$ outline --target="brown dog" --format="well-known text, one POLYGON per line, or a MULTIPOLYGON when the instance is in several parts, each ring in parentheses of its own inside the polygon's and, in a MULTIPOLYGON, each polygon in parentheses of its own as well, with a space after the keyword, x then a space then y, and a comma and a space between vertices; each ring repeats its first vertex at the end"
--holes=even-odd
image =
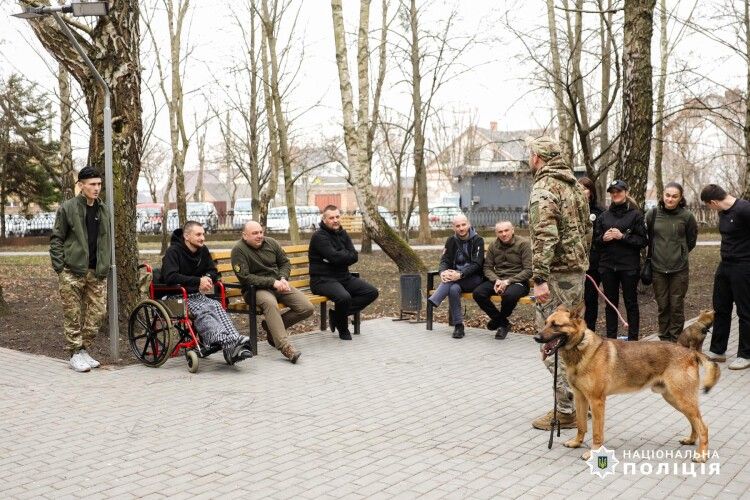
MULTIPOLYGON (((575 397, 577 433, 576 437, 564 443, 566 447, 576 448, 581 446, 587 429, 587 414, 590 406, 592 414, 592 450, 597 450, 603 443, 603 434, 606 397, 611 394, 633 392, 649 387, 655 392, 660 393, 668 403, 686 416, 691 426, 691 435, 679 441, 683 444, 695 444, 698 439, 694 461, 705 462, 708 454, 708 429, 700 414, 698 399, 700 378, 699 365, 705 368, 704 388, 706 392, 715 385, 719 377, 719 366, 704 355, 669 342, 629 342, 611 339, 604 339, 588 329, 581 315, 581 306, 570 312, 565 306, 561 306, 547 318, 545 328, 534 339, 544 345, 542 351, 544 358, 559 350, 566 365, 567 378, 575 397)), ((587 451, 581 458, 588 459, 591 452, 587 451)))
POLYGON ((714 320, 714 310, 701 310, 698 319, 688 327, 686 327, 677 339, 678 344, 698 352, 702 352, 702 347, 708 331, 712 327, 714 320))

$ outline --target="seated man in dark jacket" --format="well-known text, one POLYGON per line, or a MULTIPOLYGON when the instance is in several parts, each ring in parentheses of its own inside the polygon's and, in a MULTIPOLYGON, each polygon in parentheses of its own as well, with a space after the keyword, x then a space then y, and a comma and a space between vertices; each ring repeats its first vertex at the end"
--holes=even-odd
POLYGON ((203 343, 208 346, 218 344, 222 346, 225 359, 229 364, 251 357, 252 352, 247 345, 250 339, 246 336, 240 335, 219 302, 205 296, 214 292, 214 282, 221 278, 205 244, 205 236, 203 226, 197 221, 188 221, 182 229, 177 229, 172 233, 171 243, 162 260, 161 281, 167 285, 183 286, 188 294, 188 309, 194 317, 193 324, 203 343))
POLYGON ((335 311, 331 311, 331 323, 338 331, 341 340, 352 340, 348 325, 348 316, 363 309, 378 298, 378 290, 367 282, 351 275, 348 267, 358 261, 358 254, 347 232, 340 225, 340 212, 336 206, 330 205, 325 207, 319 229, 312 236, 309 246, 309 262, 311 282, 311 292, 328 297, 335 303, 335 311))
POLYGON ((459 339, 464 337, 464 328, 461 304, 461 293, 472 291, 483 281, 482 271, 484 259, 484 241, 471 226, 466 216, 462 214, 454 217, 453 222, 454 235, 447 239, 439 267, 441 283, 435 291, 428 299, 435 308, 448 296, 451 316, 454 327, 453 338, 459 339))
POLYGON ((497 238, 489 247, 485 256, 484 265, 484 275, 488 280, 478 286, 473 293, 473 298, 479 306, 490 318, 486 328, 496 331, 495 339, 505 339, 510 325, 508 319, 521 297, 528 295, 529 291, 529 281, 532 276, 532 254, 529 240, 514 236, 514 228, 512 223, 508 221, 501 221, 496 224, 495 231, 497 238), (495 307, 490 298, 494 295, 501 295, 502 299, 500 310, 495 307))

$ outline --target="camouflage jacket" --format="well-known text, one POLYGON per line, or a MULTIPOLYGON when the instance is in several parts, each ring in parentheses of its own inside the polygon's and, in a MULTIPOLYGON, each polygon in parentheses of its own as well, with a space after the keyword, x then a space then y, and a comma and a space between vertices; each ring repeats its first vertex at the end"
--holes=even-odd
POLYGON ((534 278, 547 281, 552 272, 585 272, 588 268, 588 256, 592 235, 592 224, 589 218, 589 207, 582 186, 577 183, 572 171, 560 156, 552 159, 535 172, 533 185, 529 202, 529 223, 532 246, 532 269, 534 278))

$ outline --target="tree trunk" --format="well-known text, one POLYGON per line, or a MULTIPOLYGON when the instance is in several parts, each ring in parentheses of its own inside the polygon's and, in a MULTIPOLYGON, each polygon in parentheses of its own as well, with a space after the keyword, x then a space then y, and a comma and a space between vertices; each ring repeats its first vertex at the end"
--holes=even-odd
MULTIPOLYGON (((250 174, 251 203, 253 220, 257 221, 261 221, 261 185, 260 174, 262 165, 259 159, 259 147, 260 141, 258 131, 258 69, 256 49, 256 5, 254 0, 250 1, 250 51, 249 55, 250 61, 250 91, 249 130, 250 174)), ((264 215, 262 224, 265 225, 265 215, 264 215)))
POLYGON ((268 9, 267 0, 263 0, 262 5, 263 14, 262 18, 263 34, 266 39, 270 65, 270 90, 273 103, 278 135, 279 154, 283 171, 285 186, 285 195, 289 224, 289 234, 292 245, 297 245, 300 241, 299 228, 296 214, 294 190, 294 179, 288 141, 288 126, 281 103, 281 94, 279 82, 279 67, 277 58, 275 30, 276 19, 271 19, 268 9))
POLYGON ((745 47, 746 75, 745 108, 745 121, 743 129, 745 156, 744 191, 741 198, 750 199, 750 37, 750 0, 744 0, 744 17, 743 17, 745 32, 745 47))
MULTIPOLYGON (((612 59, 612 41, 610 32, 606 27, 612 25, 613 12, 601 13, 600 30, 600 40, 602 57, 601 66, 601 88, 600 109, 605 110, 610 100, 610 90, 612 59)), ((602 122, 599 131, 599 167, 596 172, 587 170, 587 175, 595 182, 599 196, 598 203, 602 205, 604 191, 606 184, 608 167, 610 163, 611 154, 606 153, 610 149, 609 130, 609 113, 602 116, 602 122)), ((612 0, 608 0, 606 10, 611 12, 612 0)))
MULTIPOLYGON (((125 324, 132 309, 141 297, 138 287, 138 250, 135 230, 136 220, 137 184, 141 165, 142 131, 140 89, 141 85, 139 4, 137 0, 122 0, 111 3, 108 16, 100 18, 90 37, 78 31, 79 41, 108 85, 112 94, 112 138, 116 249, 118 278, 120 322, 125 324)), ((83 61, 60 30, 53 19, 46 17, 30 21, 32 28, 43 45, 70 73, 79 83, 84 92, 92 131, 89 143, 89 163, 104 173, 103 94, 83 61)))
POLYGON ((198 165, 199 169, 195 188, 193 196, 193 199, 198 202, 203 202, 205 197, 204 194, 204 174, 206 159, 205 155, 206 133, 206 129, 204 126, 203 132, 197 137, 198 157, 198 165))
POLYGON ((565 103, 565 90, 563 86, 563 80, 556 23, 554 0, 547 0, 547 15, 550 40, 550 48, 552 64, 552 80, 559 131, 559 138, 563 151, 563 155, 569 165, 573 165, 573 129, 569 115, 565 103))
MULTIPOLYGON (((362 123, 363 116, 368 118, 367 111, 359 110, 359 125, 355 124, 353 97, 348 65, 344 23, 341 0, 331 0, 334 37, 342 106, 344 137, 352 183, 363 215, 363 222, 367 227, 372 238, 397 265, 400 272, 423 272, 427 269, 421 259, 407 243, 401 239, 379 214, 374 200, 368 166, 362 163, 368 156, 361 151, 367 147, 368 123, 362 123)), ((368 57, 369 0, 361 0, 357 58, 360 105, 369 102, 368 57)))
POLYGON ((278 188, 279 157, 278 142, 278 136, 274 110, 270 88, 268 55, 267 54, 267 41, 264 35, 261 40, 261 60, 263 80, 261 84, 263 88, 265 108, 266 108, 267 125, 269 136, 270 175, 267 190, 261 195, 260 206, 260 213, 258 222, 265 228, 267 221, 268 205, 275 196, 278 188))
POLYGON ((70 78, 68 73, 63 65, 59 63, 58 72, 58 84, 60 95, 60 155, 61 177, 61 192, 63 199, 69 199, 75 196, 75 184, 77 179, 75 173, 72 154, 71 132, 72 120, 70 78))
POLYGON ((7 303, 4 298, 2 285, 0 283, 0 317, 4 316, 9 312, 9 308, 7 303))
POLYGON ((664 188, 662 164, 663 158, 664 126, 663 122, 664 118, 665 95, 668 65, 667 13, 666 6, 666 0, 660 0, 660 70, 656 102, 656 106, 654 148, 654 180, 658 199, 662 198, 664 188))
POLYGON ((411 0, 409 17, 411 33, 411 50, 410 55, 412 70, 412 100, 414 116, 414 164, 417 187, 417 196, 420 209, 419 213, 420 225, 417 239, 419 243, 427 244, 431 243, 431 233, 428 214, 428 192, 426 171, 424 163, 424 130, 422 120, 421 76, 419 43, 418 20, 416 0, 411 0))
POLYGON ((653 30, 653 14, 656 0, 630 0, 624 4, 623 83, 623 122, 618 161, 615 176, 626 181, 630 187, 630 194, 639 205, 643 206, 648 175, 653 119, 653 102, 651 52, 651 42, 653 30))

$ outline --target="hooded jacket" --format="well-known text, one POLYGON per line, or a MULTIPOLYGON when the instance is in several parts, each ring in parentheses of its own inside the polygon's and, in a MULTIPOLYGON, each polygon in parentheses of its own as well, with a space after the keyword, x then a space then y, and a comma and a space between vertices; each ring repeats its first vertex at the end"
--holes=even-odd
POLYGON ((463 240, 454 234, 447 239, 445 245, 443 253, 440 261, 439 272, 451 269, 461 272, 463 277, 471 276, 476 274, 481 275, 484 262, 484 241, 482 237, 478 235, 474 228, 470 228, 466 240, 463 240))
POLYGON ((627 201, 617 205, 613 204, 598 217, 594 235, 594 239, 600 250, 599 268, 617 271, 637 271, 640 267, 640 250, 646 246, 648 242, 647 230, 642 212, 627 201), (619 240, 612 240, 605 242, 603 238, 605 232, 611 228, 618 228, 623 234, 623 238, 619 240))
MULTIPOLYGON (((83 276, 87 274, 89 263, 89 253, 88 236, 86 224, 86 198, 81 194, 62 203, 58 209, 50 241, 50 255, 53 269, 58 274, 66 269, 78 276, 83 276)), ((110 226, 109 212, 102 201, 98 199, 93 203, 98 207, 99 227, 97 240, 96 263, 95 275, 99 280, 107 277, 111 261, 110 226)))
POLYGON ((180 285, 184 287, 188 294, 199 292, 200 280, 202 276, 208 276, 215 282, 220 279, 220 275, 208 249, 205 245, 193 252, 188 248, 184 240, 182 228, 178 228, 172 232, 171 243, 162 260, 161 277, 161 283, 168 285, 180 285))
POLYGON ((358 260, 358 253, 354 247, 351 239, 344 229, 332 230, 320 221, 319 228, 312 236, 309 245, 309 265, 311 280, 322 279, 340 280, 350 278, 349 266, 355 264, 358 260))
POLYGON ((570 167, 558 156, 541 166, 534 174, 534 182, 529 202, 529 223, 532 248, 532 273, 535 280, 547 281, 553 272, 568 273, 572 272, 583 273, 588 269, 592 224, 589 218, 589 206, 583 187, 577 182, 570 167))

